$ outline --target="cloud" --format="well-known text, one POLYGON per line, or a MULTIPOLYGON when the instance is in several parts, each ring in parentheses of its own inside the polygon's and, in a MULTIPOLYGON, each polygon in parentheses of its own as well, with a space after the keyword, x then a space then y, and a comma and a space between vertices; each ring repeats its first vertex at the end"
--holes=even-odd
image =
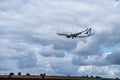
POLYGON ((102 67, 94 66, 80 66, 79 69, 79 73, 82 73, 80 74, 84 73, 84 75, 88 75, 92 76, 90 75, 96 76, 100 76, 104 77, 108 76, 109 77, 113 76, 120 77, 118 75, 120 70, 119 70, 118 66, 100 66, 102 67))
POLYGON ((107 58, 106 58, 109 62, 110 63, 114 65, 119 65, 120 64, 119 57, 120 49, 119 48, 107 56, 107 58))
MULTIPOLYGON (((90 39, 86 42, 78 42, 77 47, 72 51, 77 54, 77 55, 78 56, 73 58, 73 62, 74 64, 78 64, 82 65, 80 64, 87 65, 85 64, 90 65, 92 64, 93 65, 107 65, 111 64, 111 61, 107 61, 108 57, 109 57, 110 60, 110 55, 112 55, 111 58, 111 60, 114 52, 109 55, 106 53, 102 53, 102 49, 105 47, 107 48, 112 47, 116 47, 114 46, 119 45, 119 40, 120 38, 118 37, 119 31, 118 31, 115 29, 114 28, 112 33, 108 32, 104 32, 100 34, 95 34, 96 36, 92 38, 94 39, 90 39), (106 57, 103 56, 107 55, 106 56, 106 57)), ((114 58, 117 58, 117 55, 116 53, 116 57, 113 58, 113 60, 117 60, 114 58)))
POLYGON ((91 0, 90 1, 84 0, 85 1, 79 0, 49 0, 51 1, 45 0, 35 0, 37 1, 29 0, 17 0, 12 1, 6 0, 1 0, 0 3, 0 58, 0 62, 1 60, 0 66, 2 66, 0 69, 2 74, 5 71, 16 71, 14 72, 20 71, 27 72, 37 73, 41 72, 51 74, 64 74, 83 75, 92 70, 91 74, 95 74, 109 76, 116 76, 119 72, 119 68, 111 67, 111 65, 119 66, 118 56, 119 50, 113 51, 111 49, 109 54, 103 51, 102 52, 103 48, 115 47, 115 46, 120 44, 120 40, 119 36, 120 32, 119 13, 120 12, 119 7, 119 1, 109 0, 104 1, 98 0, 99 1, 91 0), (86 39, 68 39, 64 37, 56 35, 56 32, 64 31, 73 32, 78 32, 85 29, 87 27, 91 27, 96 34, 86 39), (9 64, 10 62, 11 66, 9 67, 3 67, 9 64), (104 67, 106 69, 102 72, 98 70, 103 70, 104 67), (67 52, 66 56, 64 52, 67 52), (61 66, 63 67, 58 67, 61 66))
POLYGON ((17 62, 9 58, 3 57, 1 57, 1 62, 0 67, 1 65, 0 70, 0 71, 4 72, 5 71, 9 71, 15 69, 17 65, 13 63, 15 63, 17 62), (9 66, 9 67, 8 68, 8 66, 9 66))
POLYGON ((99 55, 85 56, 80 55, 82 56, 74 56, 72 62, 74 63, 72 64, 83 66, 95 65, 96 66, 105 66, 110 64, 106 59, 109 53, 104 53, 106 54, 99 55))
POLYGON ((50 74, 57 75, 69 75, 67 74, 74 75, 78 75, 78 70, 77 70, 79 66, 75 65, 72 64, 72 57, 65 56, 64 58, 59 58, 52 56, 54 57, 45 57, 38 54, 38 57, 37 58, 39 67, 37 68, 41 71, 39 72, 47 72, 47 74, 48 74, 52 75, 50 74))
POLYGON ((14 58, 15 60, 16 58, 17 62, 18 68, 23 68, 21 69, 26 68, 32 68, 37 66, 37 60, 34 54, 35 53, 29 53, 29 54, 22 56, 14 58))
POLYGON ((64 57, 64 52, 63 51, 55 50, 53 49, 53 45, 51 45, 49 46, 43 47, 42 52, 41 50, 41 55, 45 56, 47 56, 45 57, 50 56, 63 57, 64 57))

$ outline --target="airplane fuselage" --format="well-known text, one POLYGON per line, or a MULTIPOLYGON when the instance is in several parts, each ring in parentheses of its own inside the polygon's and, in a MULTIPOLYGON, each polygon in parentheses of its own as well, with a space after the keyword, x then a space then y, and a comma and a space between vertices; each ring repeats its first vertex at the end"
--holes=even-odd
POLYGON ((67 32, 63 33, 56 33, 59 35, 63 35, 67 37, 65 38, 72 38, 73 39, 77 37, 77 36, 71 33, 67 32))
POLYGON ((80 32, 74 33, 66 32, 60 33, 56 33, 59 35, 66 36, 66 38, 72 38, 73 39, 77 37, 83 38, 88 37, 94 34, 92 33, 91 32, 91 28, 88 29, 88 28, 85 30, 80 32), (80 35, 83 34, 85 35, 80 35))

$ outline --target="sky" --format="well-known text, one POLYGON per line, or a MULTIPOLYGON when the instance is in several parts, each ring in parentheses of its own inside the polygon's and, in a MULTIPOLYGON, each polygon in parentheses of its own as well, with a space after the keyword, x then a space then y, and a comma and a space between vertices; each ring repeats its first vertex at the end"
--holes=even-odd
POLYGON ((120 77, 120 59, 119 61, 120 53, 120 1, 118 0, 80 0, 0 0, 0 74, 8 74, 11 72, 17 73, 20 72, 24 74, 28 73, 35 74, 45 73, 49 75, 64 75, 83 76, 87 75, 92 76, 90 75, 105 77, 120 77), (96 35, 83 39, 79 38, 73 39, 69 39, 65 37, 59 36, 55 33, 64 31, 71 32, 78 32, 84 30, 90 26, 95 34, 96 35))

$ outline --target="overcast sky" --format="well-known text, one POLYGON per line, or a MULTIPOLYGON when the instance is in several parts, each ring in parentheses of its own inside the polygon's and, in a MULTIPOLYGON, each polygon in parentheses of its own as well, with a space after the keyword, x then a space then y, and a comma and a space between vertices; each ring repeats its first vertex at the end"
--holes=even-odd
POLYGON ((21 71, 23 75, 28 72, 32 74, 36 74, 45 73, 51 75, 78 75, 76 76, 92 75, 106 77, 120 77, 120 59, 119 61, 120 55, 120 2, 115 0, 59 0, 0 0, 0 74, 3 74, 12 72, 16 73, 21 71), (70 39, 56 35, 57 32, 61 32, 65 31, 70 32, 78 32, 87 28, 87 27, 91 27, 96 34, 88 38, 82 39, 78 38, 74 39, 70 39))

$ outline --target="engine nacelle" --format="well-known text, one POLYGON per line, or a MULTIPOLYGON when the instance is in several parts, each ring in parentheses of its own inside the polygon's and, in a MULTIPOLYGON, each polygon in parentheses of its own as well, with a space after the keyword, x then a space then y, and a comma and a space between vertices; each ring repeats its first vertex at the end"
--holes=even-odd
POLYGON ((67 38, 71 38, 71 36, 66 36, 67 38))

